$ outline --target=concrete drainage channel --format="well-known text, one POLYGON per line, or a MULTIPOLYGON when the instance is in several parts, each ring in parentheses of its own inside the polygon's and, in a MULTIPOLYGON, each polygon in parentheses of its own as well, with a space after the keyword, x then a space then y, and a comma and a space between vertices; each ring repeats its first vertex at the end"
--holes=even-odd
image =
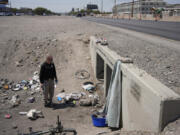
POLYGON ((180 116, 180 95, 176 94, 173 90, 170 89, 148 74, 144 71, 136 67, 131 63, 124 63, 124 59, 111 50, 106 46, 102 46, 101 44, 96 42, 97 40, 93 35, 90 39, 90 48, 91 60, 94 72, 97 79, 104 79, 104 96, 106 97, 111 79, 112 69, 113 71, 113 66, 117 60, 121 60, 122 64, 121 63, 122 79, 122 94, 122 106, 121 110, 122 114, 121 119, 121 128, 128 131, 138 130, 142 131, 161 132, 164 128, 169 122, 173 121, 180 116))

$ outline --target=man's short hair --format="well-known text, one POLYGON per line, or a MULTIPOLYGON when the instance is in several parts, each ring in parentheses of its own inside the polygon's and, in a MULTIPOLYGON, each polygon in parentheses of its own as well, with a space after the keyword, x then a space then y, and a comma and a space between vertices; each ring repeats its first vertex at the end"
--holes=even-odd
POLYGON ((48 54, 46 58, 46 60, 54 61, 53 60, 53 56, 49 54, 48 54))

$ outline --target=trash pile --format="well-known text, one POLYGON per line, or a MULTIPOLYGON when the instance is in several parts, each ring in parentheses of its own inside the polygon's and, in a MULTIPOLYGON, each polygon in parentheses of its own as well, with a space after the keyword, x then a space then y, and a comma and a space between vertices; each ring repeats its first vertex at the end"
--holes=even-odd
POLYGON ((67 103, 72 102, 76 104, 76 101, 80 101, 78 102, 80 106, 94 106, 98 105, 99 97, 97 94, 92 94, 93 92, 94 92, 95 88, 94 84, 91 82, 85 82, 84 84, 83 82, 82 88, 90 93, 92 93, 90 94, 86 94, 85 92, 69 93, 65 93, 65 91, 64 90, 58 94, 56 96, 57 100, 61 103, 67 103))
POLYGON ((95 41, 97 42, 95 43, 100 44, 104 46, 108 45, 108 41, 104 38, 100 38, 95 41))
POLYGON ((29 81, 24 80, 20 81, 21 82, 16 83, 12 81, 10 81, 7 79, 1 79, 0 82, 0 89, 9 90, 15 91, 26 90, 31 90, 37 92, 40 90, 40 86, 38 72, 36 71, 33 76, 32 79, 28 80, 29 81))
POLYGON ((87 94, 83 92, 75 93, 68 93, 68 94, 64 92, 61 93, 57 94, 59 95, 56 95, 57 100, 61 103, 68 103, 73 102, 75 105, 77 100, 78 102, 79 100, 79 105, 82 106, 93 106, 97 105, 99 100, 99 96, 97 95, 89 94, 91 95, 85 95, 87 94))
POLYGON ((93 94, 89 95, 86 99, 81 99, 79 102, 80 106, 93 106, 97 105, 99 100, 99 96, 97 95, 91 95, 93 94))
POLYGON ((56 94, 57 100, 61 103, 68 103, 69 102, 78 100, 86 96, 86 93, 82 92, 76 93, 71 93, 67 94, 64 92, 59 93, 57 96, 56 94))
MULTIPOLYGON (((3 103, 3 107, 6 107, 3 109, 11 109, 20 105, 21 104, 23 104, 23 101, 26 100, 26 103, 33 103, 35 102, 35 98, 36 96, 34 94, 40 91, 40 85, 38 72, 37 71, 33 73, 33 77, 28 80, 23 80, 19 82, 16 83, 7 79, 0 79, 0 95, 2 99, 1 103, 3 103), (25 96, 28 93, 20 92, 21 91, 28 91, 29 95, 25 96), (32 96, 33 95, 35 96, 32 96)), ((31 110, 27 112, 19 112, 20 115, 26 115, 29 119, 34 120, 35 120, 40 117, 43 117, 42 112, 38 111, 34 109, 31 110)), ((6 119, 11 119, 12 117, 12 115, 8 113, 3 117, 6 119)))

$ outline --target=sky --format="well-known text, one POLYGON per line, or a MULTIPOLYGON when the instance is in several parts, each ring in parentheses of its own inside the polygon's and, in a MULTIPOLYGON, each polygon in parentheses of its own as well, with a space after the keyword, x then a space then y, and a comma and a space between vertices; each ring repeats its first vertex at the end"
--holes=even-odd
MULTIPOLYGON (((84 8, 86 4, 92 3, 94 4, 98 4, 100 10, 101 8, 101 4, 102 0, 8 0, 12 2, 11 3, 12 7, 17 7, 15 8, 24 7, 34 8, 39 7, 44 7, 50 9, 51 11, 60 12, 68 12, 73 8, 80 8, 80 9, 84 8)), ((103 10, 106 11, 111 11, 114 4, 114 0, 103 0, 103 10)), ((180 0, 163 0, 169 3, 180 3, 180 0)), ((117 3, 128 2, 133 0, 117 0, 117 3)))

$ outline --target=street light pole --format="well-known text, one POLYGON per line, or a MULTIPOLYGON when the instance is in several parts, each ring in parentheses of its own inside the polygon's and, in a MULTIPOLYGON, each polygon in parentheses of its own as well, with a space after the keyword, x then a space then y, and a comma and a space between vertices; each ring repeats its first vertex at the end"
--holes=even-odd
POLYGON ((114 0, 114 10, 115 16, 117 13, 117 11, 116 0, 114 0))
POLYGON ((103 0, 101 0, 101 13, 103 13, 103 0))

